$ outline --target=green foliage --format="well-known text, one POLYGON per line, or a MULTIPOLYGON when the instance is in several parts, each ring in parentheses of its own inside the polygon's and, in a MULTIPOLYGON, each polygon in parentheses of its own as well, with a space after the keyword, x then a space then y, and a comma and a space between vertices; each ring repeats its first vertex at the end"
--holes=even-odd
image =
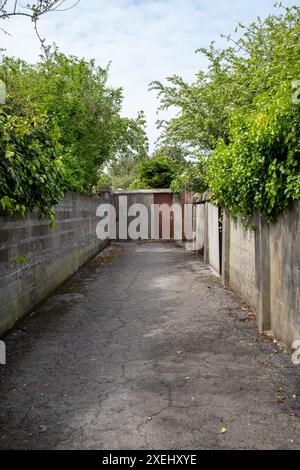
POLYGON ((5 82, 7 89, 7 103, 0 116, 1 148, 0 176, 1 188, 1 209, 6 213, 17 212, 23 214, 35 207, 39 208, 42 214, 53 215, 52 208, 64 191, 90 192, 96 190, 101 176, 101 166, 113 158, 119 158, 147 154, 147 143, 144 114, 140 113, 137 119, 128 119, 120 115, 122 103, 122 90, 107 86, 108 68, 97 67, 94 62, 63 54, 54 49, 46 48, 45 53, 37 64, 32 65, 18 59, 4 57, 0 65, 0 78, 5 82))
POLYGON ((247 215, 257 208, 267 220, 274 220, 289 207, 290 201, 300 197, 300 123, 299 106, 293 105, 291 98, 291 90, 289 84, 282 84, 274 99, 261 107, 261 96, 258 100, 257 107, 252 114, 245 115, 236 113, 232 123, 232 141, 227 147, 221 142, 209 159, 207 171, 207 178, 214 195, 215 201, 227 206, 229 210, 238 215, 247 215))
POLYGON ((215 49, 213 43, 209 49, 199 49, 209 61, 208 72, 198 72, 196 82, 190 85, 177 76, 169 77, 167 86, 155 81, 151 84, 151 88, 156 90, 160 97, 162 110, 175 105, 178 109, 178 115, 169 122, 161 122, 162 141, 170 145, 176 145, 199 157, 202 166, 206 166, 206 182, 218 204, 227 206, 234 214, 248 216, 257 208, 266 219, 274 220, 287 209, 291 201, 300 197, 300 180, 299 129, 300 121, 299 92, 300 48, 299 42, 300 32, 300 8, 295 7, 284 9, 283 14, 271 15, 263 21, 259 19, 249 26, 239 25, 244 34, 237 40, 227 37, 232 45, 224 50, 215 49))
POLYGON ((137 175, 137 169, 140 159, 136 158, 131 155, 124 155, 116 158, 109 162, 105 169, 101 174, 101 185, 107 185, 114 189, 128 189, 133 183, 137 175))
POLYGON ((179 192, 185 189, 192 191, 199 192, 205 190, 205 168, 203 164, 197 164, 187 159, 184 151, 178 147, 164 145, 156 149, 151 158, 144 159, 139 161, 135 161, 133 166, 127 169, 127 174, 131 172, 135 175, 135 179, 128 187, 132 189, 163 188, 168 188, 175 192, 179 192))
POLYGON ((61 147, 57 144, 58 132, 56 125, 44 115, 10 115, 6 107, 0 111, 0 208, 3 213, 10 214, 16 212, 23 215, 29 210, 38 207, 42 215, 48 215, 53 219, 52 205, 56 203, 62 194, 60 182, 62 175, 62 167, 60 155, 61 147))
POLYGON ((143 126, 144 122, 141 116, 136 120, 121 117, 122 90, 107 87, 108 69, 97 67, 93 61, 88 61, 72 56, 67 56, 57 51, 48 49, 47 53, 43 56, 38 64, 30 65, 20 60, 5 57, 0 70, 0 75, 6 83, 12 104, 18 105, 19 101, 30 110, 32 102, 37 107, 39 111, 56 120, 61 131, 59 142, 64 150, 63 161, 65 169, 64 188, 78 191, 91 191, 97 186, 99 167, 105 162, 120 152, 125 152, 139 145, 139 149, 147 144, 143 126), (137 133, 140 139, 138 142, 137 133))
POLYGON ((128 189, 133 183, 137 175, 137 170, 139 163, 143 161, 147 158, 148 144, 145 134, 145 121, 144 114, 141 112, 136 120, 122 119, 125 127, 127 123, 127 129, 124 128, 123 137, 117 150, 116 148, 115 156, 105 165, 100 174, 101 185, 108 185, 115 189, 121 188, 124 189, 128 189))
POLYGON ((25 255, 22 255, 14 257, 14 262, 20 264, 25 263, 29 261, 29 258, 25 255))
POLYGON ((139 165, 137 177, 135 181, 132 186, 132 188, 139 189, 146 189, 169 188, 175 175, 176 170, 171 160, 163 156, 159 156, 154 158, 146 160, 139 165))
POLYGON ((199 193, 206 191, 205 168, 204 162, 195 163, 189 162, 185 162, 179 169, 172 182, 170 188, 173 192, 179 193, 183 190, 191 191, 199 193))
POLYGON ((169 159, 176 166, 178 166, 178 164, 184 164, 186 161, 186 157, 188 156, 181 147, 177 146, 166 145, 162 145, 155 150, 152 156, 152 158, 159 158, 161 157, 169 159))

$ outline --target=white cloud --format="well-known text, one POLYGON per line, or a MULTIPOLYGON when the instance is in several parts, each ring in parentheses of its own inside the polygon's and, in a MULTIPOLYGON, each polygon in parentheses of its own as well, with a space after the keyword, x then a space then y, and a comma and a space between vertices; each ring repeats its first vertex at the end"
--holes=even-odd
MULTIPOLYGON (((48 42, 55 42, 63 52, 95 59, 102 67, 112 60, 110 79, 111 85, 124 87, 124 104, 123 113, 134 117, 139 109, 144 109, 148 120, 148 132, 151 143, 155 141, 158 134, 155 127, 157 102, 153 93, 147 92, 149 82, 155 79, 161 80, 174 73, 181 75, 190 82, 196 71, 206 66, 202 57, 194 54, 195 49, 209 44, 213 39, 221 43, 220 33, 232 33, 239 21, 246 23, 253 21, 257 16, 264 16, 273 11, 274 0, 210 0, 139 0, 82 0, 78 6, 67 12, 47 14, 40 22, 39 27, 42 35, 46 37, 48 42)), ((31 61, 35 61, 39 54, 39 45, 30 23, 23 19, 10 19, 5 22, 6 28, 13 36, 0 35, 1 47, 6 48, 8 54, 18 56, 31 61)), ((296 0, 283 2, 291 5, 296 0)))

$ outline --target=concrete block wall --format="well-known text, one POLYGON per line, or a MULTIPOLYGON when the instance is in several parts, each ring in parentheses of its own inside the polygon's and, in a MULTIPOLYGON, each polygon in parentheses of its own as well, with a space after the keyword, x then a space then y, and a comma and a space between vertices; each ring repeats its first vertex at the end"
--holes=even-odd
POLYGON ((290 212, 281 216, 276 224, 271 224, 269 230, 269 237, 270 267, 269 271, 270 281, 270 324, 271 330, 281 338, 287 345, 291 345, 293 341, 300 339, 300 201, 297 200, 290 212))
POLYGON ((205 235, 204 225, 205 215, 205 205, 203 204, 194 204, 194 210, 193 215, 195 223, 194 224, 194 238, 197 240, 196 251, 200 251, 201 253, 204 251, 205 235))
POLYGON ((219 229, 219 208, 210 203, 207 203, 207 209, 208 231, 208 259, 209 263, 217 273, 220 273, 220 249, 219 238, 220 234, 219 229))
POLYGON ((219 225, 219 209, 210 202, 205 202, 204 215, 204 222, 205 226, 204 229, 204 261, 208 264, 219 274, 221 273, 220 256, 220 244, 219 240, 220 236, 219 225))
POLYGON ((51 230, 48 219, 40 220, 36 211, 24 218, 20 217, 0 217, 0 336, 14 325, 18 319, 30 311, 64 281, 107 244, 96 237, 96 225, 99 220, 96 216, 96 209, 101 199, 97 196, 89 196, 67 193, 62 202, 55 207, 56 217, 56 228, 51 230))
POLYGON ((237 292, 241 294, 247 304, 255 310, 257 301, 256 294, 255 259, 255 232, 243 228, 241 221, 230 219, 230 238, 229 253, 226 254, 229 256, 229 274, 230 286, 237 292))
POLYGON ((222 277, 224 284, 231 287, 256 311, 258 324, 260 331, 270 330, 286 344, 289 348, 294 341, 300 339, 300 203, 298 199, 292 206, 288 212, 280 217, 276 223, 272 224, 266 222, 257 214, 255 218, 256 231, 246 230, 240 221, 235 221, 225 209, 223 218, 222 269, 222 277))

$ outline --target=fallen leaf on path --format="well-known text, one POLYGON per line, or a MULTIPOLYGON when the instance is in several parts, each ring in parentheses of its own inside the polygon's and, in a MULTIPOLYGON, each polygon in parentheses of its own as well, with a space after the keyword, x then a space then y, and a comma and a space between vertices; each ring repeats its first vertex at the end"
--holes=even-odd
POLYGON ((225 427, 221 427, 220 431, 218 432, 221 434, 225 434, 227 432, 227 428, 225 427))
POLYGON ((282 403, 286 398, 283 394, 279 393, 276 395, 276 398, 277 402, 282 403))

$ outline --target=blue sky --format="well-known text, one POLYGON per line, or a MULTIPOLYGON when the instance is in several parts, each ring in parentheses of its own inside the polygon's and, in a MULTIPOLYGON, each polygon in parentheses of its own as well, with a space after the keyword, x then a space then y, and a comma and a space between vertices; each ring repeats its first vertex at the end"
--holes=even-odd
MULTIPOLYGON (((221 45, 225 42, 220 37, 221 33, 228 34, 234 32, 235 27, 240 21, 248 24, 258 16, 263 17, 274 11, 274 0, 81 0, 79 5, 70 11, 46 15, 40 22, 41 35, 46 37, 48 42, 55 42, 63 52, 90 58, 95 58, 98 64, 104 66, 111 60, 110 85, 124 87, 124 99, 123 114, 134 117, 141 108, 145 111, 148 122, 148 133, 152 148, 158 134, 155 124, 157 117, 156 113, 157 101, 154 93, 148 92, 148 83, 155 79, 161 80, 175 73, 190 82, 198 70, 205 67, 205 62, 201 55, 193 53, 197 48, 207 46, 212 40, 221 45)), ((39 44, 30 23, 23 18, 6 20, 5 27, 11 36, 0 33, 0 46, 6 49, 7 53, 33 61, 39 56, 39 44)), ((299 0, 284 0, 285 5, 299 4, 299 0)))

